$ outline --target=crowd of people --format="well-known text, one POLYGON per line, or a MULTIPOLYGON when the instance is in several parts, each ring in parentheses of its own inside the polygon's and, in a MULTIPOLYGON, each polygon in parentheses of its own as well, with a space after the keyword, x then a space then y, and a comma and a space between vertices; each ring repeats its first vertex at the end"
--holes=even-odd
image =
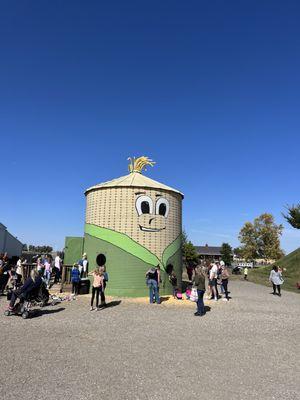
MULTIPOLYGON (((172 289, 173 299, 183 300, 183 294, 185 294, 186 298, 193 301, 197 304, 196 316, 205 316, 204 298, 214 301, 222 300, 228 302, 230 298, 229 296, 228 285, 230 275, 228 268, 223 261, 216 261, 209 264, 204 263, 191 267, 187 267, 187 272, 189 281, 185 287, 184 293, 180 284, 179 280, 172 266, 167 267, 167 276, 172 289)), ((0 254, 0 294, 3 294, 5 289, 13 291, 19 294, 21 289, 26 292, 36 286, 43 282, 49 290, 51 277, 54 277, 54 283, 59 282, 61 278, 62 266, 62 261, 58 253, 54 259, 49 255, 45 255, 39 256, 36 260, 36 266, 31 272, 26 281, 24 275, 24 267, 27 262, 21 257, 13 265, 6 254, 0 254)), ((96 266, 93 271, 89 272, 87 255, 84 253, 81 259, 74 264, 71 270, 72 295, 78 295, 81 281, 91 276, 92 278, 92 285, 90 311, 97 310, 106 306, 105 295, 105 290, 108 280, 108 275, 105 265, 101 266, 96 266)), ((149 303, 161 304, 160 291, 160 287, 162 283, 162 276, 160 266, 158 265, 149 269, 146 274, 146 284, 149 289, 149 303)), ((283 284, 282 271, 278 266, 274 265, 269 276, 269 280, 273 287, 273 294, 281 297, 281 285, 283 284)), ((13 295, 10 301, 10 307, 13 307, 17 297, 13 295)), ((248 279, 248 268, 244 268, 244 279, 248 279)))
MULTIPOLYGON (((228 283, 230 274, 227 267, 223 261, 217 261, 208 265, 204 264, 200 264, 194 267, 187 268, 189 282, 186 288, 185 293, 186 298, 197 303, 197 310, 195 314, 197 316, 201 316, 205 315, 204 298, 206 291, 206 280, 208 281, 207 290, 207 298, 214 301, 218 301, 221 297, 223 301, 229 301, 228 283)), ((149 268, 146 274, 146 283, 149 289, 149 300, 150 304, 160 304, 161 300, 160 301, 159 289, 162 282, 161 275, 160 266, 149 268)), ((173 296, 174 299, 182 300, 183 296, 182 291, 178 284, 178 279, 173 268, 167 272, 169 281, 172 286, 173 296)))
POLYGON ((44 282, 46 288, 49 289, 51 276, 53 278, 53 282, 58 283, 61 278, 62 261, 58 253, 54 258, 50 255, 40 255, 29 268, 28 265, 27 260, 22 257, 10 259, 7 254, 0 254, 0 295, 6 294, 9 297, 11 309, 14 305, 16 298, 23 293, 23 297, 33 289, 39 287, 42 282, 44 282))

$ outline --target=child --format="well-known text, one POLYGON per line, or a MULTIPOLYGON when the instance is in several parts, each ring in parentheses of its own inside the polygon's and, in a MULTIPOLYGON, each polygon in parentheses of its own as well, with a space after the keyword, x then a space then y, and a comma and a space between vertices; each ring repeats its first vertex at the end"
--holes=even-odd
POLYGON ((98 267, 96 267, 94 271, 88 274, 89 276, 93 276, 92 294, 90 311, 93 311, 94 309, 93 305, 95 296, 96 296, 96 310, 100 309, 99 308, 99 295, 101 291, 101 297, 102 299, 102 294, 104 287, 104 272, 98 267))
POLYGON ((174 271, 173 270, 169 276, 169 280, 173 288, 173 297, 174 299, 177 298, 177 290, 178 292, 177 283, 177 279, 176 275, 174 271))
POLYGON ((72 291, 73 294, 78 295, 79 286, 80 280, 80 273, 77 264, 73 264, 73 267, 71 273, 72 291))
POLYGON ((188 286, 185 293, 187 300, 191 299, 190 298, 192 287, 192 285, 188 285, 188 286))
POLYGON ((51 259, 47 258, 44 264, 45 269, 44 274, 45 282, 47 286, 47 288, 48 290, 50 285, 51 271, 51 267, 50 260, 51 259))

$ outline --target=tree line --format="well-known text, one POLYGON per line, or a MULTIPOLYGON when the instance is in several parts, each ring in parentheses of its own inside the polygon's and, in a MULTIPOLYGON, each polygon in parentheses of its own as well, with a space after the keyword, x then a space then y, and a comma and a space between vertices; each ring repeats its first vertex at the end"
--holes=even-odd
POLYGON ((31 245, 24 244, 23 247, 23 251, 27 251, 34 252, 42 254, 47 254, 52 252, 53 250, 53 248, 51 246, 47 245, 43 245, 39 246, 31 245))

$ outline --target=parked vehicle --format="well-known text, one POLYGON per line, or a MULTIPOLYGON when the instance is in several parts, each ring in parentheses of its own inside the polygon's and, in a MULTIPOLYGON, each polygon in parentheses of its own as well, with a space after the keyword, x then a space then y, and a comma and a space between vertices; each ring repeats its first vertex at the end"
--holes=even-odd
POLYGON ((243 268, 239 266, 235 266, 232 270, 232 274, 239 275, 242 273, 243 268))

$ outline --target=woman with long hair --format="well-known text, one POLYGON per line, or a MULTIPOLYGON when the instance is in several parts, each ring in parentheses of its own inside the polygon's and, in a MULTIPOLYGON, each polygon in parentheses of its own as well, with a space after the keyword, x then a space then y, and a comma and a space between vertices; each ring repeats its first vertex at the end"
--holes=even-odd
POLYGON ((196 287, 198 296, 197 305, 197 310, 195 314, 193 315, 198 316, 204 316, 205 314, 205 310, 203 298, 205 291, 205 268, 201 266, 198 265, 195 269, 195 273, 194 277, 193 282, 194 287, 196 287))
POLYGON ((221 280, 222 284, 220 285, 222 286, 224 290, 225 296, 223 299, 223 301, 229 301, 228 291, 228 287, 229 273, 228 269, 226 265, 223 265, 221 271, 221 280))
POLYGON ((100 291, 102 294, 104 283, 104 274, 102 270, 101 271, 99 267, 96 267, 94 271, 88 274, 89 276, 93 276, 92 294, 91 301, 91 306, 90 311, 94 310, 93 304, 94 306, 94 300, 96 296, 96 308, 98 311, 99 305, 99 299, 100 291))
POLYGON ((12 293, 12 296, 9 305, 9 310, 12 311, 14 307, 16 301, 18 297, 24 299, 25 299, 28 293, 34 289, 38 288, 42 283, 42 280, 39 274, 36 269, 32 269, 30 273, 30 277, 26 280, 23 286, 12 293))
POLYGON ((277 295, 280 296, 281 296, 281 286, 283 283, 282 274, 278 267, 279 266, 274 265, 270 273, 269 280, 272 283, 273 287, 273 295, 279 294, 277 295), (277 290, 278 293, 276 293, 276 288, 277 290))

